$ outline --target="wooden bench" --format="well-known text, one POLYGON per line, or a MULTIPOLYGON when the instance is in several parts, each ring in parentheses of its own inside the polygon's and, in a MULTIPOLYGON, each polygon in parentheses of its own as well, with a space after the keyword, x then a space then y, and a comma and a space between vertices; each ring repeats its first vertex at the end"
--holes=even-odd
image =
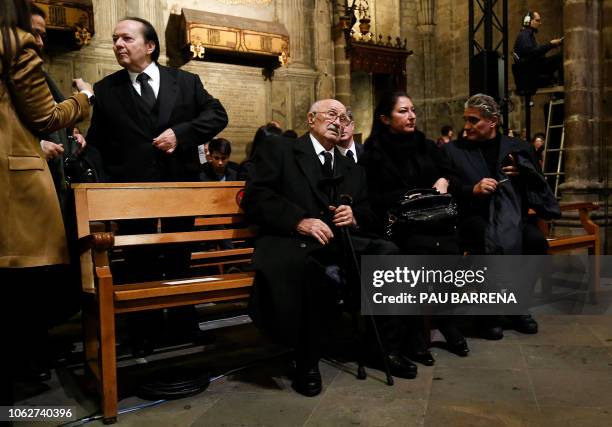
MULTIPOLYGON (((249 295, 254 273, 246 272, 203 276, 197 275, 179 280, 162 280, 118 285, 114 283, 109 258, 109 251, 139 246, 218 241, 222 239, 242 240, 254 237, 255 231, 243 224, 239 204, 244 182, 216 183, 78 184, 74 185, 78 234, 81 252, 82 288, 84 296, 83 309, 84 341, 86 366, 93 374, 100 388, 102 412, 105 424, 115 422, 117 415, 117 372, 115 342, 115 315, 122 313, 214 302, 245 300, 249 295), (111 221, 127 219, 180 217, 197 216, 200 224, 223 225, 222 229, 134 235, 116 235, 111 231, 99 231, 101 222, 106 223, 105 230, 111 230, 111 221)), ((193 253, 192 258, 210 265, 220 265, 237 256, 248 260, 254 249, 243 243, 240 248, 228 250, 213 250, 193 253)))
POLYGON ((589 202, 579 202, 575 203, 560 204, 561 212, 578 211, 579 219, 585 233, 578 235, 559 235, 551 232, 550 222, 539 219, 538 226, 546 237, 549 245, 548 254, 554 254, 571 251, 579 249, 587 249, 589 255, 595 255, 594 264, 594 283, 593 296, 595 301, 600 290, 600 262, 599 255, 601 255, 600 233, 599 226, 593 222, 589 216, 590 212, 599 208, 597 204, 589 202))

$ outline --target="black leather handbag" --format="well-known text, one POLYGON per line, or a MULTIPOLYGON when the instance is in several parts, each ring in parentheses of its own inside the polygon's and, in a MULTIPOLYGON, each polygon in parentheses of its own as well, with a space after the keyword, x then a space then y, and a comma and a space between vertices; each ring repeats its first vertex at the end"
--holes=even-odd
POLYGON ((458 214, 457 205, 451 194, 441 194, 435 189, 415 189, 405 193, 395 206, 388 210, 385 226, 385 236, 390 239, 411 234, 438 234, 446 232, 455 227, 458 214))

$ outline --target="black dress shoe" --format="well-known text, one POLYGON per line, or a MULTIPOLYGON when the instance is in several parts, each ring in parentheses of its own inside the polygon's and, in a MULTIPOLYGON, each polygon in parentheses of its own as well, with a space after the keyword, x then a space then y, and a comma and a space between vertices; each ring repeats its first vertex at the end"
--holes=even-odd
POLYGON ((480 336, 487 340, 499 340, 503 339, 503 328, 498 325, 493 325, 480 328, 480 336))
POLYGON ((322 389, 322 381, 318 365, 317 363, 305 372, 297 369, 292 384, 294 390, 303 395, 309 397, 315 396, 321 393, 322 389))
POLYGON ((511 316, 511 320, 513 327, 515 330, 524 334, 536 334, 538 331, 538 326, 537 322, 533 319, 531 315, 520 315, 516 316, 511 316))
POLYGON ((435 364, 435 360, 432 355, 428 350, 423 350, 423 351, 407 353, 406 356, 409 359, 414 362, 416 362, 426 366, 432 366, 435 364))
MULTIPOLYGON (((398 352, 393 352, 387 355, 387 359, 391 374, 394 376, 407 379, 414 379, 417 375, 417 366, 407 358, 398 352)), ((378 358, 373 361, 372 366, 377 369, 384 370, 383 362, 378 358)))
POLYGON ((469 353, 469 349, 466 341, 465 340, 461 340, 454 343, 447 342, 447 349, 448 351, 461 357, 467 357, 469 353))

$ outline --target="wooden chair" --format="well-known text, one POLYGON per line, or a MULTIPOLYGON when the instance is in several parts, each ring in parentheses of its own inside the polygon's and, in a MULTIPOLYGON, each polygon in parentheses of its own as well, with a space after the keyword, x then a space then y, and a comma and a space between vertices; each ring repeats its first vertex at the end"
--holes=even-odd
MULTIPOLYGON (((104 423, 114 423, 117 417, 117 373, 115 345, 115 315, 124 313, 212 302, 244 300, 248 298, 253 280, 253 273, 218 274, 207 276, 197 275, 179 280, 163 280, 115 285, 109 261, 109 250, 140 246, 217 241, 223 239, 247 239, 255 236, 255 231, 241 223, 242 215, 239 205, 244 182, 209 183, 79 184, 74 185, 78 234, 81 250, 82 287, 84 297, 83 310, 84 338, 86 365, 98 382, 102 399, 101 403, 104 423), (99 223, 127 219, 180 217, 195 216, 211 223, 222 224, 228 228, 215 230, 133 235, 116 235, 112 232, 99 231, 99 223)), ((254 249, 244 244, 242 248, 230 250, 213 250, 192 255, 197 260, 204 260, 212 265, 220 265, 235 256, 248 257, 254 249)))
POLYGON ((554 254, 571 251, 579 249, 587 249, 589 255, 595 255, 594 262, 594 282, 593 297, 595 301, 600 290, 600 257, 601 253, 600 234, 599 226, 592 221, 589 216, 590 212, 599 208, 597 204, 589 202, 579 202, 575 203, 560 204, 561 212, 578 211, 580 221, 585 233, 578 235, 560 235, 551 233, 550 221, 538 219, 538 226, 546 237, 549 245, 548 253, 554 254))

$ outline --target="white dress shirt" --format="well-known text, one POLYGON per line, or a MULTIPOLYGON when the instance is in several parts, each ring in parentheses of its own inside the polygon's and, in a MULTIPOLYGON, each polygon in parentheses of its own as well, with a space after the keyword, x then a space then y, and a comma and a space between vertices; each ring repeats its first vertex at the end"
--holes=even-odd
MULTIPOLYGON (((152 88, 156 98, 158 97, 159 90, 160 86, 160 74, 159 69, 156 63, 153 62, 142 71, 149 76, 148 83, 152 88)), ((139 95, 141 95, 141 91, 140 82, 136 79, 140 73, 136 73, 128 71, 131 82, 134 88, 139 95)))
POLYGON ((358 158, 356 150, 354 141, 351 141, 351 144, 349 148, 344 148, 339 145, 337 146, 340 151, 342 155, 346 157, 347 153, 347 151, 351 151, 353 153, 353 157, 356 163, 358 160, 358 158))
POLYGON ((324 164, 325 159, 321 151, 325 151, 331 154, 332 158, 332 167, 333 169, 334 159, 334 151, 333 146, 331 150, 326 150, 312 134, 309 134, 313 145, 313 147, 322 165, 324 164))

